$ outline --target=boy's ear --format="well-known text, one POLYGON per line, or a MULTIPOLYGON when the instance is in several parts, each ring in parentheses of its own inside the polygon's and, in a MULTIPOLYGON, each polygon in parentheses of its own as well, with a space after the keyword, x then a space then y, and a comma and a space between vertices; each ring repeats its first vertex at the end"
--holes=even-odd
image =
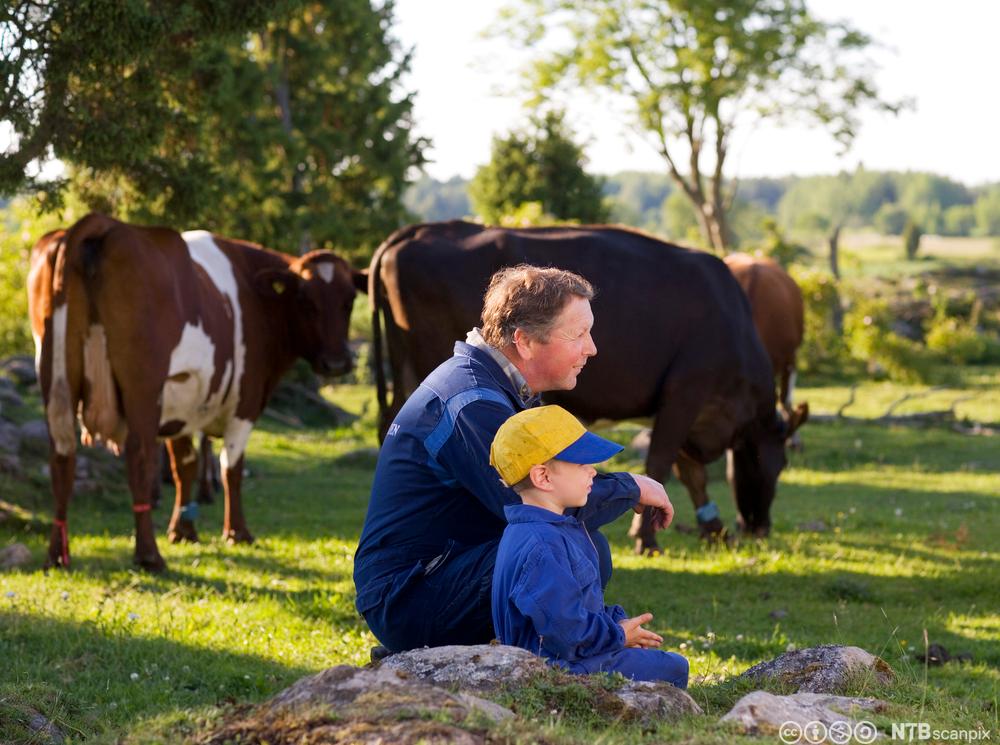
POLYGON ((532 467, 529 472, 529 476, 533 487, 545 491, 550 491, 552 488, 547 465, 543 464, 539 464, 532 467))

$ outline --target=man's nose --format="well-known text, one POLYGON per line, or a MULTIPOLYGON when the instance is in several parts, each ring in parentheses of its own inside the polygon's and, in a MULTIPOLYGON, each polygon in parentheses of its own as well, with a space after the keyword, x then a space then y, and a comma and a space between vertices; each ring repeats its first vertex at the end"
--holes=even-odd
POLYGON ((597 352, 596 344, 595 344, 592 336, 588 331, 586 338, 586 344, 584 348, 584 354, 589 357, 596 356, 597 352))

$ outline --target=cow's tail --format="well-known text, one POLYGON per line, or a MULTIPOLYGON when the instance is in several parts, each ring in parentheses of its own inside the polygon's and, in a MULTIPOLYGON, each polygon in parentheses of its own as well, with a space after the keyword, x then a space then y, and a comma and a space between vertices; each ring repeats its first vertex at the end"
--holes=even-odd
POLYGON ((382 320, 384 316, 386 302, 384 288, 381 278, 381 267, 382 259, 392 237, 380 245, 373 256, 369 271, 369 298, 372 315, 372 337, 374 373, 375 377, 378 408, 378 418, 380 433, 384 430, 384 420, 388 412, 387 389, 382 338, 382 320))
POLYGON ((82 427, 81 440, 86 446, 101 443, 117 454, 124 439, 124 422, 119 408, 115 382, 112 374, 105 330, 98 315, 94 296, 105 237, 118 223, 104 215, 90 214, 70 228, 60 247, 53 276, 53 296, 55 300, 53 314, 52 383, 47 413, 50 431, 59 453, 71 452, 73 445, 74 390, 81 404, 79 412, 82 427))

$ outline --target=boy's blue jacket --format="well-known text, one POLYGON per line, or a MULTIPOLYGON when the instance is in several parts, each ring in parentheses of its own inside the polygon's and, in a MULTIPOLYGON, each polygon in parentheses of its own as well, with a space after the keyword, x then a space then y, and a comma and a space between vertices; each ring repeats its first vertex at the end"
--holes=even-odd
MULTIPOLYGON (((362 613, 381 603, 393 580, 406 575, 421 576, 432 559, 442 563, 456 546, 472 546, 498 540, 506 525, 504 506, 521 502, 516 494, 502 483, 489 462, 489 449, 498 427, 513 414, 538 401, 524 403, 498 363, 486 351, 458 341, 453 356, 429 375, 404 405, 389 430, 379 455, 367 515, 355 558, 354 577, 357 590, 356 608, 362 613)), ((636 503, 640 489, 629 474, 600 475, 595 479, 588 505, 573 512, 592 529, 610 522, 636 503)))
POLYGON ((502 643, 524 648, 574 672, 590 673, 612 668, 612 654, 625 649, 625 634, 619 622, 627 617, 622 606, 605 606, 598 571, 597 554, 586 529, 575 517, 524 504, 505 506, 508 525, 500 542, 494 573, 492 592, 492 609, 495 632, 502 643))

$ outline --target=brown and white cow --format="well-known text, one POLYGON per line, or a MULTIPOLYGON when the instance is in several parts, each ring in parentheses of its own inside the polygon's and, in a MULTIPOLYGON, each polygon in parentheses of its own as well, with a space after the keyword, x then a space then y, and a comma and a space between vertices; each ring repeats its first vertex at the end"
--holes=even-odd
POLYGON ((156 476, 158 440, 167 440, 178 493, 169 528, 170 541, 198 539, 188 513, 196 460, 191 435, 199 431, 224 440, 220 458, 225 496, 223 536, 231 542, 252 542, 243 514, 240 491, 244 452, 252 428, 279 379, 297 357, 304 357, 318 374, 341 374, 352 368, 347 339, 349 317, 356 290, 365 279, 330 251, 314 251, 296 259, 246 242, 222 238, 203 231, 179 233, 171 229, 130 225, 93 213, 69 228, 45 235, 34 247, 29 278, 29 306, 39 375, 50 436, 50 462, 55 514, 47 565, 68 566, 67 508, 72 489, 76 448, 74 418, 80 419, 83 444, 103 443, 114 451, 124 448, 136 527, 135 562, 155 572, 166 567, 156 545, 150 510, 151 485, 156 476))
POLYGON ((749 299, 754 323, 763 345, 770 358, 779 386, 779 402, 787 417, 794 416, 793 397, 796 374, 795 369, 796 354, 804 336, 804 309, 801 291, 796 283, 781 266, 769 258, 741 253, 727 255, 724 260, 749 299))

